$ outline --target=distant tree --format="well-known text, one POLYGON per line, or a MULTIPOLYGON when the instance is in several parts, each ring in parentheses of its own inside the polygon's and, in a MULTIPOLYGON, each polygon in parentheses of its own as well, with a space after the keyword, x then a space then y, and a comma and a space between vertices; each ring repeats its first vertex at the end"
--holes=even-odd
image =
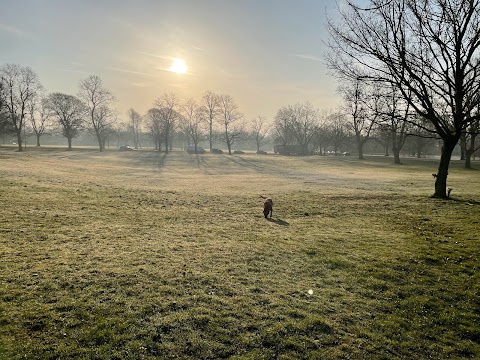
POLYGON ((274 131, 276 142, 283 146, 284 149, 286 145, 292 145, 294 137, 291 127, 291 106, 284 106, 278 110, 275 116, 274 123, 274 131))
POLYGON ((146 122, 150 136, 153 141, 155 145, 155 150, 161 151, 163 142, 165 138, 165 133, 163 119, 161 111, 157 108, 150 108, 145 116, 146 122))
POLYGON ((349 137, 349 134, 347 125, 347 121, 344 114, 339 111, 335 111, 328 115, 326 121, 327 121, 326 130, 328 134, 329 143, 330 143, 333 149, 335 155, 338 155, 341 148, 346 142, 349 137))
POLYGON ((368 94, 368 85, 363 82, 358 78, 354 79, 354 80, 347 82, 338 89, 343 98, 343 104, 344 110, 349 120, 348 125, 354 133, 356 142, 359 160, 364 158, 363 149, 366 143, 370 138, 370 134, 374 126, 376 117, 374 112, 368 112, 369 106, 375 106, 379 99, 373 94, 368 94))
POLYGON ((442 151, 436 177, 434 197, 447 198, 447 177, 452 153, 461 135, 479 117, 471 111, 480 103, 480 29, 480 2, 471 0, 372 0, 361 6, 348 1, 345 7, 339 11, 341 20, 338 24, 328 23, 331 36, 329 66, 340 76, 354 78, 359 77, 390 84, 395 87, 409 105, 418 115, 431 123, 443 142, 442 151))
POLYGON ((217 118, 220 114, 220 96, 210 91, 208 91, 202 96, 202 101, 203 111, 205 112, 208 125, 208 130, 209 150, 211 151, 213 147, 214 135, 214 125, 217 118))
POLYGON ((74 96, 61 93, 51 93, 47 99, 47 107, 59 124, 62 130, 63 134, 67 139, 68 143, 68 150, 72 150, 72 139, 79 135, 79 131, 83 128, 85 123, 86 107, 84 103, 81 100, 74 96))
POLYGON ((420 119, 416 119, 414 122, 418 124, 422 124, 422 126, 411 126, 411 130, 409 130, 408 136, 405 143, 412 147, 412 153, 418 157, 416 158, 421 158, 421 156, 427 148, 431 146, 434 142, 436 138, 434 129, 431 128, 431 123, 425 120, 420 119))
POLYGON ((117 148, 119 148, 121 143, 127 145, 128 145, 128 140, 131 139, 132 133, 131 129, 130 124, 125 123, 121 122, 117 122, 113 127, 113 132, 112 137, 116 140, 116 144, 117 148))
POLYGON ((326 123, 327 112, 323 112, 319 117, 319 121, 316 127, 314 135, 312 141, 312 147, 315 153, 319 155, 325 155, 326 149, 328 142, 328 135, 326 123))
POLYGON ((4 81, 0 81, 0 134, 2 135, 7 133, 11 131, 9 124, 9 120, 7 112, 6 102, 5 91, 4 93, 5 88, 3 82, 4 81))
POLYGON ((141 130, 142 116, 132 108, 130 109, 129 109, 127 113, 130 123, 130 127, 132 134, 133 138, 134 148, 137 149, 141 147, 140 142, 140 134, 141 130))
POLYGON ((85 104, 87 108, 89 120, 97 139, 100 151, 104 151, 105 147, 104 141, 106 136, 106 131, 109 131, 117 118, 111 107, 114 97, 110 92, 110 91, 104 88, 100 77, 92 75, 87 78, 80 81, 79 86, 79 97, 85 104))
POLYGON ((22 142, 22 134, 24 129, 26 117, 28 109, 28 103, 35 97, 42 87, 35 72, 30 67, 24 67, 14 64, 7 64, 0 67, 0 77, 2 85, 2 95, 4 98, 2 101, 5 105, 10 123, 15 131, 17 137, 18 151, 23 151, 22 142))
POLYGON ((102 133, 103 143, 106 148, 110 148, 110 142, 117 140, 118 140, 120 134, 118 133, 119 129, 119 127, 117 123, 115 123, 115 124, 107 126, 102 133))
POLYGON ((232 153, 231 148, 235 142, 239 141, 244 133, 244 124, 240 122, 243 118, 243 114, 238 110, 238 107, 230 95, 221 95, 220 98, 220 123, 224 131, 224 140, 227 146, 229 154, 230 156, 232 153))
POLYGON ((269 129, 266 123, 266 118, 262 116, 259 116, 253 120, 251 125, 252 127, 252 134, 255 140, 256 148, 258 152, 260 150, 262 146, 266 145, 268 142, 267 134, 269 129))
POLYGON ((394 88, 391 88, 389 92, 388 89, 384 94, 385 100, 383 104, 383 109, 381 109, 381 115, 379 120, 390 135, 390 143, 392 147, 392 151, 394 156, 394 164, 401 164, 400 153, 404 145, 411 126, 409 118, 412 115, 409 113, 410 107, 410 102, 405 101, 404 97, 394 88))
POLYGON ((154 102, 155 107, 158 111, 156 114, 160 116, 162 124, 161 127, 164 138, 163 141, 165 144, 165 150, 167 154, 171 148, 173 135, 175 130, 176 123, 179 118, 179 114, 178 110, 179 102, 175 94, 171 93, 165 93, 159 98, 154 102))
POLYGON ((205 113, 200 105, 197 104, 193 99, 189 99, 181 106, 182 110, 181 112, 182 114, 180 125, 184 133, 187 137, 188 142, 193 143, 194 147, 195 155, 197 152, 197 148, 200 141, 205 138, 205 133, 204 126, 206 122, 204 117, 205 113))
POLYGON ((43 94, 39 93, 39 95, 34 97, 28 104, 28 114, 31 128, 36 137, 36 146, 39 147, 40 145, 40 138, 46 133, 52 113, 48 107, 48 100, 43 94))
POLYGON ((317 130, 319 121, 319 111, 312 106, 309 102, 287 107, 290 114, 290 126, 291 132, 297 144, 301 146, 303 150, 303 154, 307 154, 309 151, 309 146, 317 130))
MULTIPOLYGON (((471 157, 476 151, 480 149, 480 145, 477 141, 477 137, 480 132, 480 118, 478 118, 472 122, 467 130, 466 138, 467 144, 465 151, 465 168, 471 169, 471 157)), ((475 111, 479 112, 480 105, 475 111)))

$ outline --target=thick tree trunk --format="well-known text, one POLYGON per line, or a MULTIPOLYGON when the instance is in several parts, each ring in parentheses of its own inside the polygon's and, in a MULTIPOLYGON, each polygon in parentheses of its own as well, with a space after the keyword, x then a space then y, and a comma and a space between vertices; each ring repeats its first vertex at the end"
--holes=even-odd
POLYGON ((392 132, 391 136, 392 146, 392 150, 394 157, 394 164, 401 164, 400 157, 400 146, 398 145, 398 141, 399 142, 397 137, 396 130, 394 131, 396 132, 392 132))
POLYGON ((394 157, 394 164, 401 164, 400 157, 400 152, 397 148, 393 148, 392 150, 394 157))
POLYGON ((68 144, 68 150, 72 150, 72 138, 70 137, 67 138, 68 144))
POLYGON ((21 129, 19 129, 16 131, 17 139, 18 151, 21 152, 23 151, 23 147, 22 143, 23 141, 21 131, 21 129))
POLYGON ((213 130, 212 123, 210 120, 209 127, 209 149, 211 153, 213 146, 213 130))
POLYGON ((363 149, 364 143, 360 137, 360 136, 357 135, 356 137, 358 150, 358 159, 362 160, 363 158, 364 160, 363 149))
POLYGON ((104 146, 101 136, 100 132, 96 129, 95 130, 95 131, 99 147, 99 151, 102 152, 104 150, 104 146))
POLYGON ((472 154, 468 151, 466 151, 465 160, 465 167, 466 169, 470 169, 472 168, 471 165, 471 156, 472 154))
POLYGON ((471 149, 466 149, 465 158, 465 168, 468 169, 472 169, 471 164, 471 160, 472 156, 474 153, 473 148, 469 148, 471 149))
POLYGON ((432 197, 443 198, 447 198, 447 181, 449 166, 451 158, 452 153, 455 147, 456 143, 453 139, 444 139, 443 144, 440 161, 437 173, 435 184, 435 191, 432 197))
POLYGON ((466 146, 467 142, 466 139, 466 135, 464 134, 463 133, 460 137, 460 149, 461 151, 460 160, 466 160, 466 146))
MULTIPOLYGON (((472 133, 471 135, 469 147, 468 150, 466 147, 465 154, 465 168, 467 169, 471 169, 471 158, 473 154, 474 156, 477 135, 476 133, 472 133)), ((476 131, 477 131, 477 128, 472 129, 476 131)))
POLYGON ((169 139, 168 132, 167 130, 167 135, 166 135, 164 140, 165 142, 165 151, 168 155, 169 149, 169 139))
POLYGON ((226 125, 225 126, 225 133, 226 143, 228 150, 230 156, 231 154, 231 144, 230 139, 228 133, 228 129, 226 125))
POLYGON ((40 143, 40 139, 41 135, 40 134, 36 134, 37 141, 37 145, 35 146, 40 147, 41 146, 40 143))
POLYGON ((229 155, 232 155, 231 150, 231 146, 230 141, 227 141, 227 146, 229 155))

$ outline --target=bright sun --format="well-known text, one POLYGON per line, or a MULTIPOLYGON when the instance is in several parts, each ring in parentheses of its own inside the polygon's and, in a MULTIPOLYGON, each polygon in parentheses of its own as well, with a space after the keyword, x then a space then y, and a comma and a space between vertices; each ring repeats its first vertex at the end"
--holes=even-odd
POLYGON ((182 59, 177 58, 173 58, 172 61, 172 62, 168 70, 179 74, 185 74, 187 71, 187 66, 184 60, 182 59))

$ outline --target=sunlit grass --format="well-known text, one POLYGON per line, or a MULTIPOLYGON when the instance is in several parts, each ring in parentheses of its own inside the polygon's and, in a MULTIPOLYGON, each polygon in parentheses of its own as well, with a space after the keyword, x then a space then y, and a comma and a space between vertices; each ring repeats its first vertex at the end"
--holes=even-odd
POLYGON ((22 154, 1 149, 0 198, 3 208, 0 227, 1 270, 0 275, 0 358, 98 358, 102 359, 177 358, 295 359, 304 358, 471 358, 480 357, 479 236, 480 177, 477 170, 467 171, 454 162, 449 178, 453 191, 451 200, 432 199, 435 161, 407 159, 398 167, 379 157, 360 161, 348 158, 204 155, 198 156, 181 153, 68 151, 44 148, 22 154), (274 220, 263 219, 261 194, 274 197, 274 220))

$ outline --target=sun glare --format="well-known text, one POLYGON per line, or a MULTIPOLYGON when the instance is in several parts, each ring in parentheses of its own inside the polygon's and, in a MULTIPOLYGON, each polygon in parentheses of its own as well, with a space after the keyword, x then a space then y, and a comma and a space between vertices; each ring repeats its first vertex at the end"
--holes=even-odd
POLYGON ((184 60, 182 59, 177 58, 173 58, 172 61, 172 62, 169 68, 169 71, 180 74, 185 74, 187 71, 187 66, 184 60))

